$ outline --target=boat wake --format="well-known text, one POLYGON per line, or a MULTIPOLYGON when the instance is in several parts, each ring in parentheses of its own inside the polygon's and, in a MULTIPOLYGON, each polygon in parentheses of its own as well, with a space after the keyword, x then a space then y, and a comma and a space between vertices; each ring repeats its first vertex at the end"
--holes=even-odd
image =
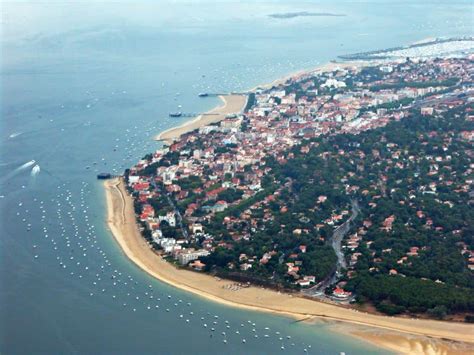
POLYGON ((15 132, 17 133, 13 133, 9 135, 9 138, 12 139, 17 137, 21 135, 22 134, 24 133, 22 132, 15 132))
POLYGON ((31 172, 31 176, 33 176, 33 177, 39 174, 41 169, 39 168, 41 167, 37 164, 32 168, 31 172))
MULTIPOLYGON (((36 160, 30 160, 7 174, 1 179, 1 183, 5 183, 6 182, 21 172, 36 164, 36 160)), ((33 168, 32 170, 35 170, 35 175, 40 172, 39 171, 40 169, 38 164, 36 169, 33 168)), ((31 173, 33 176, 33 171, 31 173)))
POLYGON ((31 166, 32 166, 37 162, 34 160, 30 160, 14 170, 13 172, 15 173, 26 169, 30 167, 31 166))

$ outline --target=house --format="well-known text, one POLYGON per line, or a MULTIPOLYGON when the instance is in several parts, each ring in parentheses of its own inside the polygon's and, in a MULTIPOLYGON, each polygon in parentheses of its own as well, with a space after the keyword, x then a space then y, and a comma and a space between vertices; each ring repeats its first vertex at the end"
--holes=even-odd
POLYGON ((202 224, 198 223, 193 223, 191 226, 191 230, 193 234, 201 233, 202 235, 203 231, 203 227, 202 224))
POLYGON ((327 196, 323 195, 322 195, 318 197, 317 203, 323 203, 327 200, 327 196))
POLYGON ((311 285, 309 284, 311 284, 309 280, 302 279, 295 281, 295 284, 299 285, 301 287, 306 287, 311 285))
POLYGON ((346 86, 345 82, 336 80, 337 79, 328 79, 325 83, 320 86, 323 87, 329 87, 339 88, 346 87, 346 86))
POLYGON ((206 198, 210 200, 215 200, 219 194, 225 190, 225 188, 221 187, 210 191, 206 192, 206 198))
POLYGON ((185 215, 188 217, 192 215, 199 206, 196 203, 192 203, 188 205, 185 211, 185 215))
POLYGON ((432 107, 421 107, 420 111, 421 115, 425 116, 429 115, 433 115, 434 111, 434 108, 432 107))
POLYGON ((223 212, 228 206, 227 202, 222 200, 221 200, 217 202, 216 203, 212 208, 212 211, 215 212, 223 212))
POLYGON ((350 292, 348 292, 341 288, 337 287, 336 287, 333 292, 333 296, 340 300, 346 300, 353 294, 350 292))
POLYGON ((169 212, 164 216, 159 216, 158 218, 161 223, 161 221, 165 221, 170 225, 168 226, 175 227, 176 225, 176 220, 174 212, 169 212))
POLYGON ((135 191, 139 191, 148 190, 150 185, 150 183, 148 182, 139 182, 133 185, 134 192, 135 191))
POLYGON ((407 254, 407 256, 418 256, 418 254, 419 248, 417 247, 410 247, 410 251, 407 254))
POLYGON ((189 264, 189 266, 198 271, 202 271, 205 267, 207 265, 203 263, 198 259, 189 264))
POLYGON ((248 269, 252 268, 252 264, 248 263, 244 263, 240 265, 240 270, 245 271, 250 270, 248 269))
POLYGON ((392 230, 392 225, 396 218, 394 215, 391 215, 384 220, 382 224, 384 226, 381 229, 388 232, 392 230))

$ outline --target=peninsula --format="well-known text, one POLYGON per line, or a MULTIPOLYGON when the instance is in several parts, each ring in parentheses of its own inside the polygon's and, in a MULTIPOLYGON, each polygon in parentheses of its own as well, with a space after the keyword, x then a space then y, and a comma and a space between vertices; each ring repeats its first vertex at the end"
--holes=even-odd
POLYGON ((353 330, 354 334, 401 352, 413 353, 420 349, 464 351, 473 344, 471 320, 474 309, 472 277, 474 262, 468 221, 473 219, 471 207, 472 141, 471 59, 448 58, 335 68, 329 71, 303 73, 284 82, 251 92, 248 98, 240 96, 231 107, 228 102, 212 121, 195 120, 190 126, 178 128, 160 136, 166 143, 164 148, 148 155, 126 172, 124 179, 106 181, 108 225, 126 255, 141 268, 159 279, 183 289, 225 304, 304 318, 326 318, 386 330, 421 336, 402 349, 395 347, 402 342, 353 330), (400 315, 394 319, 381 314, 400 315), (424 337, 455 341, 428 340, 424 337))

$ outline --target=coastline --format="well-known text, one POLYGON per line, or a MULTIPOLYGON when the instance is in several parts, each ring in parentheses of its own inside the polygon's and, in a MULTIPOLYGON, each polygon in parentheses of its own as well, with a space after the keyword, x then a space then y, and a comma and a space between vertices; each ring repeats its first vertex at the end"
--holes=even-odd
POLYGON ((136 223, 132 198, 126 191, 123 180, 119 178, 104 182, 107 204, 107 223, 115 239, 126 256, 140 268, 157 279, 175 287, 225 305, 251 310, 278 314, 300 319, 326 319, 343 323, 342 331, 370 342, 380 347, 402 353, 424 353, 428 348, 431 353, 446 353, 445 348, 456 352, 458 348, 474 350, 474 327, 468 324, 419 319, 397 318, 364 313, 359 311, 253 286, 234 291, 224 286, 235 284, 231 281, 217 279, 209 275, 177 268, 164 260, 152 250, 140 233, 136 223), (360 326, 369 327, 369 331, 360 330, 360 326))
POLYGON ((376 64, 381 61, 346 61, 342 62, 329 62, 322 64, 310 69, 304 69, 296 71, 275 80, 269 83, 256 85, 246 92, 254 92, 258 90, 265 90, 277 85, 284 84, 288 79, 298 78, 301 76, 329 72, 331 72, 337 69, 343 69, 360 67, 372 65, 376 64))
MULTIPOLYGON (((218 95, 219 99, 222 101, 223 105, 214 108, 202 115, 200 115, 177 126, 167 129, 155 136, 155 140, 164 142, 166 144, 171 144, 182 135, 193 131, 207 125, 218 122, 224 119, 226 115, 241 113, 245 107, 248 97, 247 95, 218 95)), ((319 73, 330 72, 338 68, 343 69, 366 66, 376 64, 376 61, 349 61, 345 62, 330 62, 316 66, 315 68, 296 71, 266 84, 259 84, 245 92, 250 93, 260 90, 264 90, 284 83, 291 78, 297 78, 304 75, 319 73)))
POLYGON ((168 144, 170 144, 184 134, 204 126, 221 121, 229 114, 236 114, 242 112, 247 102, 247 95, 219 95, 219 97, 224 104, 215 108, 202 115, 197 116, 196 118, 185 122, 177 127, 173 127, 162 132, 157 137, 156 135, 155 140, 163 141, 168 144))

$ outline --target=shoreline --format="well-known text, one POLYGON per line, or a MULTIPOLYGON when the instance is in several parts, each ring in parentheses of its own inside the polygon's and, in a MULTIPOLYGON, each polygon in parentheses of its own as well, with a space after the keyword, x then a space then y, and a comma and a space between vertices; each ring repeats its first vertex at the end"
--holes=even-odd
MULTIPOLYGON (((223 105, 218 106, 190 120, 188 120, 177 126, 170 127, 155 136, 154 140, 163 142, 170 145, 182 135, 193 131, 209 124, 219 122, 224 119, 227 114, 237 114, 243 111, 247 103, 248 95, 236 95, 230 94, 228 95, 218 95, 219 99, 222 101, 223 105)), ((305 69, 296 71, 284 76, 269 83, 257 85, 245 91, 247 94, 254 93, 258 90, 265 90, 277 85, 284 84, 288 79, 297 78, 304 75, 334 71, 337 68, 343 69, 355 67, 360 67, 370 65, 375 65, 377 61, 346 61, 344 62, 328 62, 317 66, 311 69, 305 69)))
POLYGON ((246 91, 249 92, 254 92, 258 90, 264 90, 269 89, 274 86, 277 86, 283 84, 288 80, 295 78, 298 78, 302 76, 320 73, 331 72, 337 69, 337 68, 342 69, 367 66, 372 65, 376 65, 379 61, 368 61, 362 60, 358 61, 354 61, 332 62, 328 62, 320 64, 315 67, 308 69, 297 70, 282 77, 274 80, 269 83, 257 85, 246 91))
POLYGON ((136 265, 155 278, 177 288, 225 305, 250 310, 277 314, 299 319, 319 319, 343 322, 344 333, 363 339, 380 347, 403 353, 413 353, 417 349, 426 349, 425 343, 429 342, 433 353, 445 353, 443 349, 448 348, 454 351, 460 347, 474 350, 473 326, 468 324, 419 319, 398 318, 369 314, 355 310, 253 286, 232 291, 224 286, 236 284, 228 280, 214 278, 210 275, 177 268, 164 260, 152 250, 139 231, 136 223, 132 198, 126 191, 123 180, 119 178, 104 182, 107 204, 107 224, 124 254, 136 265), (369 332, 360 330, 360 326, 369 327, 369 332), (409 339, 410 341, 401 342, 400 339, 409 339), (372 335, 375 329, 378 336, 372 335), (414 335, 419 340, 413 340, 414 335))
POLYGON ((219 95, 219 99, 223 102, 223 105, 214 108, 204 114, 202 114, 193 119, 187 121, 178 126, 172 127, 162 132, 155 137, 155 140, 162 141, 168 144, 170 144, 182 135, 193 131, 209 124, 219 122, 225 118, 228 114, 238 114, 243 111, 247 102, 248 95, 219 95))

